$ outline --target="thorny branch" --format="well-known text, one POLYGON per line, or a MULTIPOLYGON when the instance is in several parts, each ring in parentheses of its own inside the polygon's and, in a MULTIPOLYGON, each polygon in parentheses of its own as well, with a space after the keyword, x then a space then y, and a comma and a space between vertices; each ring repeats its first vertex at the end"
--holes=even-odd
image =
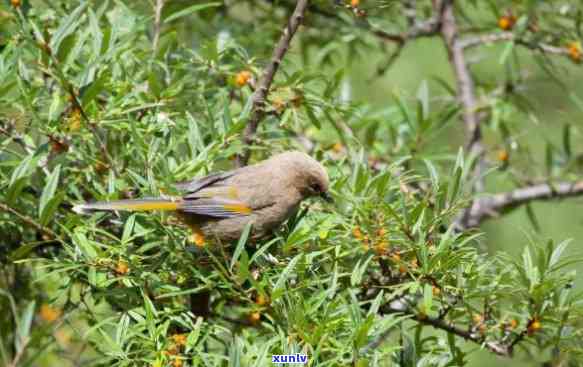
POLYGON ((275 75, 290 45, 292 39, 303 20, 304 15, 309 4, 309 0, 298 0, 294 11, 289 19, 287 24, 275 48, 270 62, 265 69, 263 74, 252 97, 252 109, 250 117, 243 134, 243 138, 246 148, 237 158, 237 166, 241 167, 247 164, 250 156, 250 146, 253 142, 254 136, 262 119, 265 114, 265 105, 267 96, 275 75))
POLYGON ((569 50, 563 47, 563 48, 541 43, 528 41, 517 37, 517 35, 511 32, 504 32, 500 33, 486 34, 466 38, 459 41, 459 46, 463 49, 467 49, 478 46, 499 42, 512 41, 521 46, 534 50, 538 50, 544 53, 567 56, 569 55, 569 50))
POLYGON ((52 239, 60 240, 60 237, 54 232, 50 229, 42 225, 37 222, 32 218, 3 203, 0 203, 0 210, 2 210, 12 214, 24 222, 52 239))
POLYGON ((452 324, 443 319, 431 317, 418 313, 413 310, 409 309, 406 310, 393 308, 387 304, 381 308, 381 312, 385 314, 403 314, 411 317, 411 319, 421 324, 431 326, 435 328, 458 336, 466 340, 482 345, 493 353, 503 356, 511 356, 512 354, 513 345, 507 345, 503 343, 494 341, 486 341, 483 336, 479 334, 452 324))

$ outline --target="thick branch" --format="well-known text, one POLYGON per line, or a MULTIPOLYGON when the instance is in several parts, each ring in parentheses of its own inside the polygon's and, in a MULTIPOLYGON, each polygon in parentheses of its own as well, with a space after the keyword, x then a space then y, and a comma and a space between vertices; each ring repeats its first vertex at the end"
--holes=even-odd
MULTIPOLYGON (((485 163, 483 159, 484 147, 482 143, 482 135, 480 125, 480 121, 477 114, 477 104, 475 94, 475 87, 473 78, 464 54, 464 49, 461 45, 458 35, 458 28, 454 12, 454 0, 444 0, 443 6, 442 25, 441 33, 452 65, 457 87, 457 97, 462 106, 462 117, 466 132, 466 148, 470 155, 476 159, 476 163, 472 175, 475 179, 475 183, 473 188, 474 192, 484 192, 484 180, 483 176, 485 169, 485 163)), ((458 222, 462 227, 466 225, 468 219, 472 214, 472 212, 479 210, 478 206, 479 202, 475 199, 462 214, 458 222)))
POLYGON ((388 304, 382 307, 381 313, 390 314, 404 314, 410 316, 412 320, 422 324, 431 326, 437 329, 442 330, 460 337, 466 340, 482 345, 493 353, 503 356, 511 356, 512 352, 512 348, 505 344, 493 341, 486 341, 483 336, 447 322, 443 319, 429 317, 418 313, 409 309, 404 311, 400 309, 391 308, 388 304))
POLYGON ((558 199, 580 196, 583 196, 583 180, 572 182, 562 182, 554 184, 539 184, 516 189, 508 192, 500 193, 487 197, 477 199, 477 209, 471 213, 467 221, 465 228, 472 227, 476 227, 483 221, 489 218, 497 217, 506 210, 535 201, 558 199))
POLYGON ((302 21, 309 2, 308 0, 298 0, 295 10, 289 19, 281 37, 274 50, 271 61, 265 69, 263 74, 252 97, 252 109, 250 117, 244 132, 243 139, 246 146, 242 154, 237 157, 237 164, 239 167, 247 164, 250 154, 249 146, 253 143, 253 139, 260 123, 265 114, 265 104, 267 96, 275 75, 290 45, 292 39, 302 21))

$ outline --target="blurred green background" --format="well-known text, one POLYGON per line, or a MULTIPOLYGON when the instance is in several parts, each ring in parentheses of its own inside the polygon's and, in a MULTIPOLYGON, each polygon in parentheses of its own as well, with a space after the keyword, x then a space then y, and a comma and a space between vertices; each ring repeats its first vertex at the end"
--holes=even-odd
MULTIPOLYGON (((573 141, 582 142, 583 112, 572 99, 573 95, 583 99, 583 74, 580 67, 565 59, 558 57, 552 58, 552 62, 559 68, 562 86, 554 80, 533 60, 530 52, 520 51, 523 71, 528 77, 523 93, 534 109, 533 113, 539 117, 538 123, 533 122, 526 114, 515 114, 512 123, 522 127, 523 131, 519 138, 522 145, 527 146, 540 166, 544 167, 545 155, 545 146, 548 141, 560 147, 564 123, 574 124, 573 141)), ((444 78, 451 86, 455 84, 446 53, 441 40, 420 39, 408 44, 399 58, 382 78, 374 79, 374 83, 369 83, 378 64, 382 63, 386 56, 379 54, 374 57, 367 56, 354 61, 350 76, 353 99, 369 103, 380 109, 394 103, 391 95, 396 89, 413 96, 423 81, 428 81, 431 95, 437 99, 445 93, 440 84, 433 81, 435 77, 444 78)), ((544 237, 558 241, 573 239, 566 256, 582 253, 583 223, 583 198, 571 198, 561 201, 539 202, 534 204, 533 208, 544 237)), ((523 206, 499 219, 486 221, 481 228, 483 232, 484 250, 492 254, 503 251, 519 258, 535 230, 523 206)), ((505 81, 504 67, 498 62, 505 46, 493 45, 484 47, 468 54, 470 59, 475 55, 477 62, 471 66, 478 80, 490 80, 505 81)), ((470 355, 470 366, 528 366, 539 365, 532 356, 517 355, 513 360, 498 357, 488 352, 482 351, 470 355)), ((439 143, 455 151, 463 144, 463 129, 460 122, 452 125, 440 136, 439 143)), ((512 189, 512 182, 504 175, 494 173, 487 178, 487 191, 492 193, 512 189)), ((576 288, 583 291, 583 266, 572 266, 578 273, 576 288)), ((487 147, 489 159, 494 160, 499 146, 491 145, 487 147)), ((529 169, 523 162, 513 163, 511 151, 511 164, 519 170, 529 169)), ((576 142, 573 149, 580 152, 582 148, 576 142)))

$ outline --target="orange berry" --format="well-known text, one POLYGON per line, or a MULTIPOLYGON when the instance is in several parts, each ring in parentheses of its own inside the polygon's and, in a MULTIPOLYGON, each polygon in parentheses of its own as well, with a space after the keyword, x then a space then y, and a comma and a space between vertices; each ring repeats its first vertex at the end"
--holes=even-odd
POLYGON ((434 296, 439 296, 441 292, 440 288, 436 287, 437 286, 432 286, 432 292, 434 296))
POLYGON ((478 326, 479 333, 483 334, 487 331, 487 327, 486 324, 482 323, 478 326))
POLYGON ((245 70, 246 71, 241 71, 237 74, 235 78, 235 82, 238 87, 243 87, 248 84, 249 80, 251 79, 252 75, 250 72, 245 70))
POLYGON ((518 321, 515 319, 511 319, 508 324, 508 327, 511 329, 515 329, 518 325, 518 321))
POLYGON ((379 228, 377 232, 377 236, 379 237, 383 237, 386 233, 386 229, 384 228, 379 228))
POLYGON ((352 233, 355 238, 360 240, 361 239, 363 238, 363 235, 361 230, 360 227, 357 226, 353 228, 352 233))
POLYGON ((259 321, 261 317, 261 316, 260 312, 253 312, 248 315, 248 321, 252 324, 257 324, 259 321))
POLYGON ((503 30, 507 31, 512 29, 514 26, 517 20, 515 16, 511 15, 505 15, 501 17, 500 17, 498 21, 498 27, 503 30))
POLYGON ((188 334, 174 334, 173 336, 172 334, 172 339, 177 346, 182 346, 186 345, 188 334))
POLYGON ((114 270, 118 275, 126 275, 128 272, 129 274, 129 268, 128 263, 122 260, 121 260, 117 262, 117 263, 114 270))
POLYGON ((570 42, 567 46, 567 48, 569 56, 574 62, 579 63, 583 60, 583 53, 582 49, 581 44, 582 43, 578 42, 573 41, 575 42, 570 42))
POLYGON ((50 323, 56 321, 61 315, 61 310, 57 308, 51 306, 47 304, 43 304, 40 309, 40 317, 45 321, 50 323))
POLYGON ((15 8, 19 8, 21 5, 21 0, 11 0, 10 2, 13 7, 15 8))
POLYGON ((173 367, 181 367, 183 366, 183 362, 182 360, 178 358, 174 358, 172 364, 173 367))
POLYGON ((403 274, 407 273, 407 267, 404 265, 400 265, 399 270, 400 273, 403 274))
POLYGON ((201 232, 197 231, 194 231, 191 236, 191 242, 193 242, 197 247, 201 248, 205 246, 206 242, 204 236, 201 232))
POLYGON ((499 161, 503 162, 507 162, 509 158, 509 153, 505 150, 503 149, 499 151, 497 155, 499 161))
POLYGON ((359 6, 360 4, 360 0, 351 0, 350 4, 351 6, 351 7, 355 8, 359 6))

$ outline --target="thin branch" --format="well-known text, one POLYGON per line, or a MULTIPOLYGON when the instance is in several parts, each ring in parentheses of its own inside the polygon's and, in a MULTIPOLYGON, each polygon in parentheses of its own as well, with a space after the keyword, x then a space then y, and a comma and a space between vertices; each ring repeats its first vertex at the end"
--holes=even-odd
POLYGON ((154 26, 153 44, 152 46, 154 55, 157 51, 161 32, 161 20, 162 10, 164 6, 164 0, 156 0, 156 2, 154 8, 154 26))
POLYGON ((251 115, 243 134, 243 140, 246 145, 245 150, 237 158, 237 165, 240 167, 246 165, 250 156, 250 146, 253 142, 255 134, 261 121, 265 114, 265 104, 267 96, 275 75, 290 45, 292 39, 302 21, 309 2, 308 0, 298 0, 296 7, 287 24, 273 52, 271 61, 265 69, 256 89, 252 96, 252 108, 251 115))
POLYGON ((504 32, 500 33, 486 34, 469 37, 459 41, 459 47, 466 49, 474 47, 498 42, 513 41, 517 44, 530 49, 540 51, 547 54, 552 54, 565 56, 569 56, 569 51, 568 49, 531 41, 527 41, 517 37, 517 35, 511 32, 504 32))
POLYGON ((482 335, 472 332, 450 323, 442 319, 430 317, 426 315, 418 313, 410 309, 406 310, 392 308, 388 305, 384 305, 381 310, 382 313, 389 314, 402 314, 410 316, 412 320, 422 324, 431 326, 437 329, 442 330, 460 337, 466 340, 482 345, 487 349, 496 354, 508 357, 512 355, 512 348, 508 345, 494 341, 487 341, 482 335))
POLYGON ((0 209, 10 213, 17 217, 24 222, 29 225, 48 236, 52 239, 60 240, 60 237, 54 232, 50 229, 44 226, 37 222, 32 218, 3 203, 0 203, 0 209))
POLYGON ((502 212, 535 201, 542 201, 567 198, 572 197, 583 196, 583 180, 572 182, 563 182, 552 184, 538 184, 520 188, 507 192, 495 194, 491 196, 480 198, 476 200, 478 202, 477 209, 471 213, 467 220, 465 228, 472 227, 476 227, 484 220, 500 216, 502 212))

